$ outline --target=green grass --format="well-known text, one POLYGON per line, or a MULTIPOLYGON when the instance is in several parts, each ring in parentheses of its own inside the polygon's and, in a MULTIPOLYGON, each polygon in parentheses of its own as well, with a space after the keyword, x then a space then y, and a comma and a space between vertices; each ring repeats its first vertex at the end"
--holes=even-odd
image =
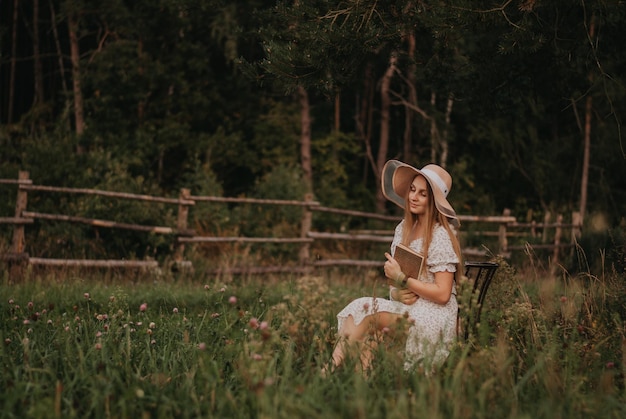
POLYGON ((505 264, 499 271, 487 299, 481 323, 469 342, 459 342, 444 365, 433 375, 403 372, 402 362, 392 345, 381 345, 370 376, 355 372, 349 366, 324 379, 319 375, 320 365, 330 358, 336 330, 335 314, 348 302, 357 296, 387 293, 375 273, 359 272, 358 279, 341 272, 331 272, 317 276, 298 276, 204 279, 198 274, 189 278, 112 276, 94 273, 31 274, 20 284, 9 284, 6 274, 0 289, 0 417, 123 417, 380 418, 618 418, 626 416, 624 380, 626 289, 623 276, 597 278, 591 275, 535 278, 517 273, 505 264))

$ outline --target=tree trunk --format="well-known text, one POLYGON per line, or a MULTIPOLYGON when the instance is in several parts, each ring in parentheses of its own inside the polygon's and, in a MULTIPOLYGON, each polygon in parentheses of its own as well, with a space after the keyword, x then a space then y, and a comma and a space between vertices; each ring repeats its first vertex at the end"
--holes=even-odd
MULTIPOLYGON (((78 16, 75 10, 68 14, 68 25, 70 44, 73 85, 74 106, 75 128, 75 132, 79 137, 83 134, 84 130, 83 100, 81 86, 80 59, 80 53, 78 39, 78 16)), ((77 154, 82 154, 82 148, 79 144, 77 147, 77 154)))
MULTIPOLYGON (((61 41, 59 41, 59 33, 57 29, 56 20, 56 13, 54 10, 54 5, 51 0, 48 0, 48 5, 50 8, 50 19, 52 22, 52 33, 54 37, 54 44, 57 51, 57 58, 59 62, 59 73, 61 76, 61 86, 63 89, 63 96, 65 99, 65 110, 69 111, 72 105, 69 98, 70 96, 67 88, 67 84, 65 80, 65 66, 63 58, 63 51, 61 51, 61 41)), ((69 119, 65 119, 67 124, 69 129, 69 119)), ((63 112, 64 116, 67 113, 63 112)))
POLYGON ((39 30, 39 0, 33 0, 33 49, 34 71, 34 96, 33 105, 42 105, 44 102, 44 97, 43 74, 40 51, 39 30))
POLYGON ((335 133, 340 131, 340 126, 341 104, 341 94, 338 90, 335 94, 334 115, 334 129, 335 133))
POLYGON ((580 209, 579 207, 581 221, 584 221, 585 213, 587 202, 589 169, 590 153, 591 124, 592 104, 592 98, 590 94, 586 99, 585 119, 584 138, 584 145, 582 169, 580 199, 580 209))
MULTIPOLYGON (((579 210, 581 223, 584 221, 586 210, 588 190, 589 165, 590 157, 591 128, 592 110, 592 97, 590 92, 586 99, 585 115, 584 138, 583 137, 584 144, 583 159, 581 179, 580 206, 579 210)), ((593 42, 595 35, 595 20, 592 14, 589 30, 589 39, 593 42)), ((591 85, 593 82, 593 75, 590 71, 589 79, 591 85)))
POLYGON ((438 135, 436 120, 435 116, 436 103, 437 95, 435 92, 431 92, 431 101, 430 99, 431 110, 433 117, 430 118, 430 128, 431 150, 431 162, 436 163, 437 161, 437 157, 440 145, 438 135))
MULTIPOLYGON (((397 57, 394 51, 390 58, 389 65, 383 77, 381 84, 381 111, 380 134, 380 141, 375 171, 376 175, 376 184, 380 185, 381 181, 382 169, 388 157, 390 118, 390 106, 391 104, 389 92, 391 80, 396 70, 397 57)), ((384 212, 385 204, 385 200, 380 187, 377 187, 377 194, 376 207, 379 212, 384 212)))
POLYGON ((446 108, 445 119, 445 125, 444 130, 441 137, 441 155, 439 164, 446 169, 447 166, 447 161, 449 149, 449 145, 448 138, 451 116, 452 109, 454 104, 454 96, 450 93, 448 97, 446 108))
POLYGON ((301 147, 301 161, 304 178, 306 185, 307 193, 312 193, 313 189, 313 177, 311 151, 311 121, 309 101, 308 93, 304 87, 298 85, 298 96, 301 112, 301 135, 300 139, 301 147))
POLYGON ((16 65, 17 43, 17 35, 18 13, 18 0, 14 0, 13 9, 13 14, 12 25, 13 23, 11 46, 10 76, 9 89, 9 97, 7 107, 7 123, 11 125, 13 118, 13 113, 15 94, 15 83, 16 65))
MULTIPOLYGON (((407 82, 407 86, 409 90, 409 95, 408 99, 410 104, 417 107, 417 94, 415 86, 416 76, 416 66, 414 57, 415 55, 416 42, 414 32, 407 35, 408 47, 408 58, 411 64, 408 67, 407 82)), ((414 111, 412 108, 405 107, 405 126, 403 144, 403 160, 409 160, 411 152, 412 146, 414 111)))

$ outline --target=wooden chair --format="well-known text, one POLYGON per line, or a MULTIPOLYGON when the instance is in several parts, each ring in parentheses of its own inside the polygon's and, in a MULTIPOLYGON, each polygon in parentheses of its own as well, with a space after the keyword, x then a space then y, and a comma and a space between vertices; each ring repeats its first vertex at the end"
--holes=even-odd
POLYGON ((465 275, 471 285, 471 293, 467 302, 468 306, 468 317, 465 319, 467 324, 461 325, 460 310, 459 311, 458 327, 457 334, 463 333, 464 340, 468 340, 470 329, 475 329, 480 320, 482 306, 486 296, 488 289, 499 266, 497 263, 491 262, 465 261, 465 275), (476 306, 473 306, 474 301, 476 301, 476 306))

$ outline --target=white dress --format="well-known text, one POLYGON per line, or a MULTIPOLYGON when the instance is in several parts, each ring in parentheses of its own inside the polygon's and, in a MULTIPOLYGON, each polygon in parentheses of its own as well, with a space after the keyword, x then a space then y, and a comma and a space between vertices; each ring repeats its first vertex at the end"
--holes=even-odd
MULTIPOLYGON (((383 298, 367 297, 358 298, 346 306, 337 316, 339 331, 348 316, 352 316, 357 326, 366 316, 378 312, 388 312, 402 315, 408 313, 409 320, 412 324, 409 329, 406 345, 404 367, 407 371, 419 364, 425 365, 427 371, 431 368, 441 364, 449 354, 449 347, 454 341, 456 337, 456 326, 458 310, 455 285, 454 283, 450 300, 444 306, 423 298, 418 298, 417 302, 411 305, 407 305, 391 299, 392 286, 390 292, 390 299, 383 298)), ((421 281, 428 283, 434 283, 434 273, 444 271, 455 272, 459 260, 454 250, 448 233, 443 226, 437 224, 434 229, 426 263, 427 269, 423 270, 421 281)), ((395 254, 395 248, 402 239, 402 230, 404 220, 397 225, 391 247, 391 254, 395 254)), ((408 245, 413 249, 421 253, 423 239, 419 238, 408 245)))

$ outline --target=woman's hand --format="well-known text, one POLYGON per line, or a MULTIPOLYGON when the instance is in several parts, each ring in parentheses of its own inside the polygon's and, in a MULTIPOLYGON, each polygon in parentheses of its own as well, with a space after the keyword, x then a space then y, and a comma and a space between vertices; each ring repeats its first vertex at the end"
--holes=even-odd
POLYGON ((384 272, 386 277, 393 281, 397 280, 402 272, 400 267, 398 263, 389 253, 385 252, 385 256, 387 260, 384 265, 384 272))
POLYGON ((398 288, 395 291, 397 301, 407 305, 411 305, 413 304, 418 300, 419 296, 414 292, 407 288, 402 289, 398 288))

